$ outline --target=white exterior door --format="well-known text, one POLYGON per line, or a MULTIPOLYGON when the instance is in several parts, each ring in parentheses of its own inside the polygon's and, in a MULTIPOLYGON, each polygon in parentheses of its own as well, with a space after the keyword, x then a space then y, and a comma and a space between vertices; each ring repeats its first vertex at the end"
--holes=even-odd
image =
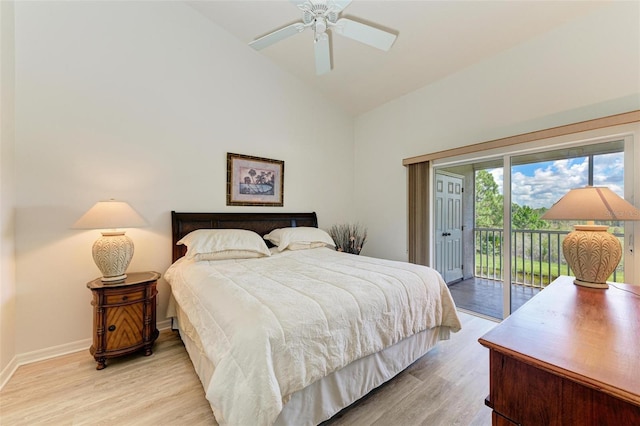
POLYGON ((447 173, 437 172, 435 186, 435 257, 436 269, 443 277, 445 281, 449 283, 463 278, 462 264, 462 212, 463 176, 447 173))

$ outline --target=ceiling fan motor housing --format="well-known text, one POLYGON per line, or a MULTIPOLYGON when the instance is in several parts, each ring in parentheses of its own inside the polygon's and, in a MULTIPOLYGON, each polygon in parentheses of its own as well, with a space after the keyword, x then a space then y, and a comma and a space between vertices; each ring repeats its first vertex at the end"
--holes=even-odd
POLYGON ((315 21, 327 21, 333 24, 338 20, 339 11, 334 10, 330 5, 322 2, 314 2, 308 1, 299 6, 303 13, 303 22, 306 24, 311 24, 315 21))

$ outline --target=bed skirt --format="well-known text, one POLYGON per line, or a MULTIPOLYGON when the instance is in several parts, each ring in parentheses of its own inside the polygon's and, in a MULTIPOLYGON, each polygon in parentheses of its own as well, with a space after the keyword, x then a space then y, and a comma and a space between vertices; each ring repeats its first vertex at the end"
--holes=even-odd
MULTIPOLYGON (((421 332, 403 340, 379 352, 360 359, 292 394, 276 421, 274 425, 316 425, 332 417, 342 409, 350 405, 399 373, 425 354, 441 340, 447 340, 450 335, 449 327, 436 327, 421 332)), ((207 389, 215 367, 205 355, 198 335, 186 316, 176 304, 171 303, 170 312, 175 315, 173 327, 178 329, 192 363, 204 389, 207 389)))

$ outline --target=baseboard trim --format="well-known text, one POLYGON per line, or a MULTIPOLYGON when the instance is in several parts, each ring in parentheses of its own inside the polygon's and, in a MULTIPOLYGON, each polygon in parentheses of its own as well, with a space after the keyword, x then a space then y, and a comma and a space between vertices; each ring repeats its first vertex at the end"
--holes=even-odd
POLYGON ((84 339, 78 341, 46 348, 16 355, 18 366, 24 365, 57 357, 84 350, 86 350, 92 345, 92 339, 84 339))
MULTIPOLYGON (((47 348, 16 355, 0 373, 0 390, 2 390, 20 366, 53 358, 89 349, 92 343, 92 339, 84 339, 78 341, 66 344, 54 346, 47 348)), ((171 319, 167 319, 157 323, 157 330, 171 329, 171 319)))
POLYGON ((167 329, 170 329, 171 327, 172 322, 171 319, 167 319, 157 323, 157 329, 160 331, 167 329))
POLYGON ((19 366, 16 357, 13 357, 9 363, 0 373, 0 389, 1 391, 11 378, 19 366))

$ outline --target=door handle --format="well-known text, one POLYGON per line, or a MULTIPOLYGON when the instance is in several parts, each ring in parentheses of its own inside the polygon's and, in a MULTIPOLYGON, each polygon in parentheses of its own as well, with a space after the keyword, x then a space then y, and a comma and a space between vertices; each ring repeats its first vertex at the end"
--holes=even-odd
POLYGON ((443 238, 444 237, 449 236, 451 236, 451 233, 447 233, 446 232, 442 233, 443 238))

